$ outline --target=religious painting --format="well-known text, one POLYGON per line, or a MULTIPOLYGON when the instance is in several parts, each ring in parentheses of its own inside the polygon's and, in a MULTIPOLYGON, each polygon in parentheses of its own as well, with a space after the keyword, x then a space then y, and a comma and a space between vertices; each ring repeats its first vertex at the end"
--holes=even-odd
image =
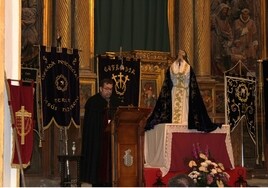
POLYGON ((153 108, 155 105, 157 98, 158 94, 157 93, 157 87, 156 80, 141 80, 140 98, 140 107, 149 108, 153 108))
POLYGON ((246 75, 249 73, 255 75, 257 70, 256 64, 261 55, 261 20, 261 5, 260 0, 239 0, 233 1, 211 0, 211 61, 212 75, 216 78, 223 78, 225 71, 229 70, 233 67, 239 62, 242 62, 248 69, 246 75))
POLYGON ((203 101, 206 107, 207 111, 208 112, 210 112, 208 113, 212 112, 213 108, 213 102, 212 89, 208 89, 210 88, 206 89, 203 89, 199 92, 201 92, 201 95, 203 99, 203 101))
POLYGON ((80 80, 80 112, 81 116, 84 116, 84 109, 87 99, 95 94, 95 81, 93 80, 80 80))
POLYGON ((216 90, 215 93, 215 110, 216 114, 224 114, 225 112, 225 100, 224 91, 222 90, 216 90))
POLYGON ((42 40, 42 19, 43 1, 39 0, 22 0, 21 17, 21 61, 22 67, 34 68, 38 68, 38 60, 39 50, 38 45, 41 44, 42 40))

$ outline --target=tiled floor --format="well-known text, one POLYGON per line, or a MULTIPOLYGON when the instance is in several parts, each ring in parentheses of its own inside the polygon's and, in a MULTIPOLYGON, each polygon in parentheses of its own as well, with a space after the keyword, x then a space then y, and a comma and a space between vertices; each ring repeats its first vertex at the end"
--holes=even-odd
POLYGON ((268 176, 267 179, 254 179, 256 178, 248 180, 247 181, 248 185, 254 187, 268 187, 268 176))
MULTIPOLYGON (((25 181, 26 187, 60 187, 60 179, 58 178, 48 178, 32 177, 25 177, 25 181)), ((92 184, 82 183, 81 187, 91 187, 91 185, 92 184)))
MULTIPOLYGON (((264 169, 260 169, 262 170, 252 170, 247 172, 247 177, 246 181, 247 181, 249 187, 268 187, 268 171, 264 169)), ((25 176, 25 183, 27 187, 59 187, 60 185, 60 178, 51 178, 33 177, 29 177, 25 176)), ((91 187, 91 184, 83 183, 82 183, 81 187, 91 187)))
POLYGON ((26 187, 59 187, 60 185, 60 179, 53 179, 37 177, 25 177, 25 181, 26 187))
POLYGON ((249 186, 262 187, 268 187, 268 171, 264 169, 261 169, 257 170, 253 170, 253 172, 249 172, 249 176, 247 180, 246 180, 249 186))
MULTIPOLYGON (((26 177, 25 180, 26 186, 29 187, 59 187, 60 185, 60 179, 45 179, 38 177, 26 177)), ((247 179, 248 186, 253 187, 268 187, 268 175, 267 178, 255 178, 247 179)), ((82 187, 91 187, 91 185, 89 184, 84 183, 83 182, 82 187)))

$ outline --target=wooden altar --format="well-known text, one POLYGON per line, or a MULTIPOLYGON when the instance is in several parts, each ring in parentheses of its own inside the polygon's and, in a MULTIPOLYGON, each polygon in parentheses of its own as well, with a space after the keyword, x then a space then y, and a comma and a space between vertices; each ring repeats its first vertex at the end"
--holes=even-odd
POLYGON ((215 130, 209 133, 206 133, 195 130, 189 130, 187 125, 181 124, 167 124, 159 124, 154 127, 154 129, 145 132, 145 141, 144 147, 145 163, 145 167, 150 168, 159 168, 164 176, 171 171, 175 172, 178 171, 187 171, 189 168, 188 163, 193 157, 193 144, 198 144, 204 149, 208 148, 210 153, 215 160, 220 162, 224 165, 226 169, 234 169, 234 164, 233 151, 231 141, 230 133, 230 129, 229 125, 222 125, 222 127, 215 130))
POLYGON ((145 162, 144 169, 145 187, 153 187, 159 177, 163 184, 167 185, 169 179, 178 174, 184 174, 189 172, 189 168, 188 164, 191 159, 193 159, 193 144, 199 144, 201 150, 208 148, 211 156, 215 161, 222 163, 225 168, 225 170, 230 176, 228 184, 230 186, 234 186, 240 174, 246 179, 246 169, 243 167, 235 166, 230 133, 230 125, 223 125, 210 133, 206 133, 195 130, 189 130, 187 125, 179 124, 164 123, 156 125, 153 130, 145 131, 144 142, 144 158, 145 162))

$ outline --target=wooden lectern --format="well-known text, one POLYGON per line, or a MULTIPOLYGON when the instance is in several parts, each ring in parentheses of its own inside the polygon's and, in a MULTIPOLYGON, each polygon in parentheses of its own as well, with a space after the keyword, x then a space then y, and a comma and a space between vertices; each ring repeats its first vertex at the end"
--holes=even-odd
POLYGON ((151 111, 151 109, 134 107, 119 107, 116 111, 113 119, 110 125, 111 136, 112 142, 112 176, 113 186, 118 187, 133 187, 144 186, 143 176, 144 154, 143 143, 144 145, 144 124, 146 119, 151 111))

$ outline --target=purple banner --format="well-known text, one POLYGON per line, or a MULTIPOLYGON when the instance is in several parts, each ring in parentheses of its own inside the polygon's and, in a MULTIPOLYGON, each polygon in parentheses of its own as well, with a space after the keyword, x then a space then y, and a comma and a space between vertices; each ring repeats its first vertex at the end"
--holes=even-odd
POLYGON ((80 110, 79 87, 79 55, 77 49, 70 50, 65 48, 61 48, 41 46, 40 49, 40 65, 41 73, 42 105, 43 125, 45 128, 50 126, 53 122, 58 126, 68 126, 72 124, 76 126, 80 126, 80 110))

